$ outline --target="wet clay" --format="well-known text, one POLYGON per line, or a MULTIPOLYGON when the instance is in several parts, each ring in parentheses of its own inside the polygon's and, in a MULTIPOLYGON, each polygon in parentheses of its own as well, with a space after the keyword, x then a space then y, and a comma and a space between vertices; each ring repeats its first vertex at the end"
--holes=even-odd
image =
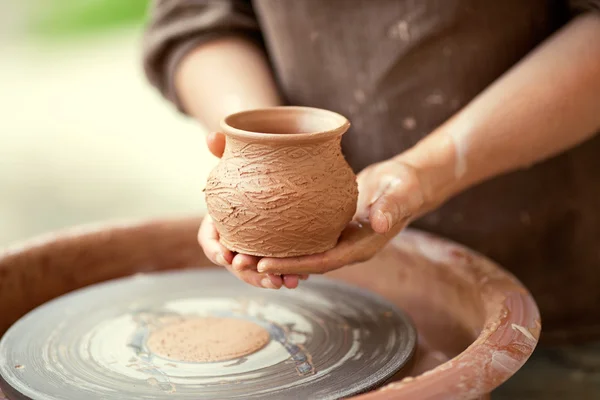
POLYGON ((176 322, 153 332, 148 339, 147 346, 151 352, 163 358, 184 362, 214 362, 231 360, 251 354, 264 347, 270 341, 270 335, 265 329, 252 322, 241 319, 231 318, 221 318, 211 317, 203 318, 199 317, 176 322))
POLYGON ((335 246, 342 231, 355 214, 358 193, 356 177, 341 152, 341 137, 349 127, 347 119, 340 115, 329 111, 302 107, 277 107, 243 112, 229 116, 222 125, 226 135, 226 148, 220 162, 209 176, 205 192, 208 211, 214 221, 223 245, 233 251, 257 256, 284 257, 300 256, 324 252, 335 246))

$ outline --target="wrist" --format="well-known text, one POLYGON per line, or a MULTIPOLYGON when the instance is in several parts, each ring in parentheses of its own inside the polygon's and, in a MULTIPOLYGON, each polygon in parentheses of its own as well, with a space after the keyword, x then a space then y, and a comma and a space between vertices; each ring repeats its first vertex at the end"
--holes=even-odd
POLYGON ((444 131, 439 129, 420 141, 416 145, 395 157, 396 161, 406 164, 414 169, 419 181, 424 201, 422 209, 418 217, 438 207, 461 190, 463 178, 463 172, 457 156, 457 151, 455 143, 451 136, 444 131))

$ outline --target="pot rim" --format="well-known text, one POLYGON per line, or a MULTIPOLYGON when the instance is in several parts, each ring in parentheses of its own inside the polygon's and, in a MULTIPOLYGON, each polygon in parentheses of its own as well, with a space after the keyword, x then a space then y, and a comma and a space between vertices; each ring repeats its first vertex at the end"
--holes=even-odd
POLYGON ((297 106, 276 106, 274 107, 256 108, 231 114, 223 119, 220 124, 221 128, 226 135, 239 139, 248 139, 262 141, 287 142, 294 142, 324 140, 343 135, 350 128, 350 123, 347 118, 340 114, 329 110, 311 107, 297 106), (320 131, 287 134, 250 131, 233 127, 233 120, 254 114, 269 113, 274 111, 290 111, 305 115, 312 114, 318 118, 336 120, 337 124, 334 128, 320 131))

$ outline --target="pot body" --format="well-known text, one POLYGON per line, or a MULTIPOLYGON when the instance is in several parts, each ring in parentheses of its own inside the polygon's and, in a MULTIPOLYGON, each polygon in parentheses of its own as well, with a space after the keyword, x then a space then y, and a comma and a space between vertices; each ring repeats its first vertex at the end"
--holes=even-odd
POLYGON ((358 193, 356 177, 341 152, 341 134, 325 137, 318 135, 311 139, 292 141, 263 140, 259 137, 242 137, 226 132, 226 148, 220 162, 213 170, 209 176, 205 192, 208 211, 215 223, 222 244, 230 250, 248 255, 275 257, 291 257, 325 252, 335 246, 341 233, 355 213, 358 193))

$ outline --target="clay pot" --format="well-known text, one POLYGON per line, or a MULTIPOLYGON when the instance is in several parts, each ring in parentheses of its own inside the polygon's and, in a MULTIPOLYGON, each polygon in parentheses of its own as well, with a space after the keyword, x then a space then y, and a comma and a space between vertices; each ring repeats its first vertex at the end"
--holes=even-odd
MULTIPOLYGON (((370 261, 336 270, 328 276, 377 292, 407 312, 415 323, 419 336, 415 361, 382 388, 354 397, 358 400, 415 399, 429 400, 448 399, 489 399, 490 392, 517 372, 533 352, 539 338, 541 326, 539 313, 535 301, 518 280, 491 261, 459 245, 422 232, 407 230, 394 239, 370 261)), ((57 296, 88 285, 136 273, 193 267, 213 267, 197 244, 196 234, 200 218, 185 220, 173 220, 75 230, 38 239, 0 251, 0 336, 19 318, 32 309, 57 296)), ((0 390, 0 399, 5 398, 0 390)))
POLYGON ((299 256, 325 252, 335 246, 342 231, 355 214, 358 193, 355 175, 343 156, 341 150, 341 137, 351 125, 345 117, 331 111, 302 107, 275 107, 248 111, 231 115, 223 121, 222 128, 226 136, 226 148, 220 162, 209 176, 205 192, 208 211, 215 223, 223 245, 232 251, 258 256, 283 257, 299 256))

